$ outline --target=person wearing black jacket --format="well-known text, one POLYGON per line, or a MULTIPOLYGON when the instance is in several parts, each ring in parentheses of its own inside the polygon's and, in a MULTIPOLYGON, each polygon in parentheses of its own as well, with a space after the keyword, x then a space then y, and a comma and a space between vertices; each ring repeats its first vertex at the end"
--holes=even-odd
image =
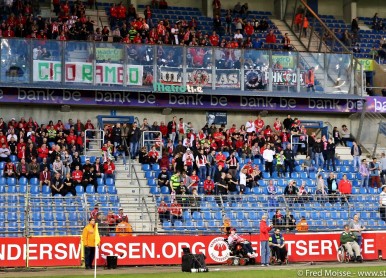
POLYGON ((131 129, 129 133, 130 137, 129 142, 130 140, 130 148, 131 158, 134 159, 136 158, 138 151, 139 142, 141 137, 141 132, 139 128, 138 129, 137 124, 138 123, 134 122, 131 129))
POLYGON ((291 115, 287 115, 287 118, 283 120, 283 123, 284 129, 289 130, 290 130, 294 121, 293 120, 291 117, 291 115))
POLYGON ((118 147, 116 146, 121 145, 122 141, 121 132, 122 134, 121 127, 120 123, 118 123, 113 127, 112 134, 114 147, 118 147))
POLYGON ((172 121, 169 121, 167 127, 169 138, 172 142, 174 145, 175 141, 177 128, 177 121, 176 123, 177 117, 175 116, 174 115, 172 121))
POLYGON ((337 182, 335 174, 332 171, 329 175, 329 176, 327 179, 327 185, 328 189, 329 201, 330 203, 334 203, 338 201, 337 197, 333 196, 337 194, 338 186, 338 182, 337 182))
POLYGON ((294 168, 295 158, 293 151, 291 150, 291 146, 289 143, 286 148, 283 152, 283 154, 285 158, 284 163, 284 172, 287 172, 287 168, 289 168, 289 172, 290 174, 292 173, 294 168))
POLYGON ((327 151, 326 156, 327 158, 325 162, 326 168, 326 170, 329 170, 330 163, 331 161, 331 164, 334 172, 335 170, 336 172, 335 159, 335 147, 336 147, 334 143, 332 138, 329 138, 327 145, 327 151))
POLYGON ((315 144, 314 142, 313 152, 315 156, 315 160, 316 168, 319 170, 323 166, 324 162, 323 153, 322 155, 323 147, 323 143, 322 143, 320 138, 317 138, 315 144))

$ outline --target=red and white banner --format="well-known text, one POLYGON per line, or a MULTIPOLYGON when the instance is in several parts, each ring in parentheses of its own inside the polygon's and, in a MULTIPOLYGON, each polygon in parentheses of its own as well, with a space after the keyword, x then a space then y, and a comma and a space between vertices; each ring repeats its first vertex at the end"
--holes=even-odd
MULTIPOLYGON (((98 257, 98 264, 103 265, 105 256, 118 255, 118 265, 158 265, 181 264, 182 247, 190 247, 192 253, 202 253, 206 255, 206 264, 224 264, 228 255, 227 247, 222 236, 200 236, 176 235, 174 236, 161 235, 157 236, 102 237, 98 257)), ((0 238, 0 266, 5 267, 18 267, 29 266, 79 266, 81 262, 81 252, 80 237, 46 237, 18 238, 0 238)), ((301 233, 284 235, 287 246, 288 254, 290 262, 331 261, 336 261, 339 244, 340 233, 301 233)), ((385 256, 386 252, 386 232, 367 232, 363 234, 362 254, 365 260, 377 260, 380 252, 385 256)), ((260 261, 260 244, 258 235, 242 235, 253 244, 251 245, 258 255, 257 261, 260 261)))

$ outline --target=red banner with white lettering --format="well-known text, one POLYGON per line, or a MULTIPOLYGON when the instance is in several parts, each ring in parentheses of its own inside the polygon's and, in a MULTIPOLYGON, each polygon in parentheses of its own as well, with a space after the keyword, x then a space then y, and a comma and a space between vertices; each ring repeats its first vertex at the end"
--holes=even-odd
MULTIPOLYGON (((182 247, 189 247, 192 253, 197 254, 201 253, 205 254, 207 264, 224 264, 228 257, 228 249, 223 236, 198 236, 178 235, 173 236, 159 235, 156 236, 102 237, 100 249, 97 253, 99 265, 104 265, 106 256, 118 255, 118 265, 144 265, 181 264, 182 247)), ((24 267, 28 259, 28 266, 79 266, 81 262, 81 252, 80 237, 33 237, 28 239, 22 238, 0 238, 0 265, 4 267, 24 267)), ((287 247, 289 260, 293 262, 328 261, 336 261, 338 248, 340 243, 340 233, 298 233, 298 234, 284 234, 287 247)), ((365 260, 377 260, 380 252, 386 255, 386 232, 363 232, 362 255, 365 260)), ((257 261, 260 261, 260 244, 258 235, 240 235, 252 243, 251 244, 258 255, 257 261)))

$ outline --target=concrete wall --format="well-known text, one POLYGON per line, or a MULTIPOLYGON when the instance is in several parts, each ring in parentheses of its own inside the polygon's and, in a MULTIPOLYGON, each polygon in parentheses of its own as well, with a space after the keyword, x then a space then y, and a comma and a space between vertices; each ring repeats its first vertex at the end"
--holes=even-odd
POLYGON ((357 2, 358 16, 373 17, 376 12, 378 12, 379 16, 385 18, 386 16, 386 1, 384 0, 357 0, 357 2))

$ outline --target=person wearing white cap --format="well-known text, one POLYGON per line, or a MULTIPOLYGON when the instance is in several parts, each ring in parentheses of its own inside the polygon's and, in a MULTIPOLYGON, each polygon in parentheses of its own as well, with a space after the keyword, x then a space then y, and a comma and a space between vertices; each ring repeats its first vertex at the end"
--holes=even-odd
POLYGON ((380 194, 379 201, 380 209, 379 207, 380 215, 381 219, 386 222, 386 184, 384 185, 382 185, 382 192, 380 194))

